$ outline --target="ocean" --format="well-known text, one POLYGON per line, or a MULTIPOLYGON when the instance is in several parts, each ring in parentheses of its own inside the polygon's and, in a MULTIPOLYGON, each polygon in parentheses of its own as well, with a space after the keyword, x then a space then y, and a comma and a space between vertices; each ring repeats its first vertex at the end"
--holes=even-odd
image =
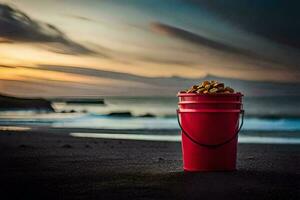
MULTIPOLYGON (((46 126, 63 128, 84 128, 107 129, 179 129, 176 118, 177 97, 105 97, 105 105, 97 104, 69 104, 62 102, 53 102, 52 104, 56 112, 52 113, 29 111, 0 112, 0 125, 31 125, 46 126)), ((280 131, 295 132, 300 131, 300 97, 288 97, 283 96, 279 97, 249 97, 244 98, 243 107, 246 113, 244 122, 243 131, 258 131, 269 132, 280 131)))

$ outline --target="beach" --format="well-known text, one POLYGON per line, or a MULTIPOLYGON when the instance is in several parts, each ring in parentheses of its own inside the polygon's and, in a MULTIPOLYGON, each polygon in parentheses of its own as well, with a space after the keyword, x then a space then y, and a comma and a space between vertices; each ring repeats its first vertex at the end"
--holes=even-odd
POLYGON ((104 1, 0 0, 0 200, 22 199, 57 200, 95 199, 188 200, 192 199, 227 200, 243 199, 282 200, 300 200, 300 44, 299 1, 230 1, 132 0, 128 1, 116 0, 104 1))
MULTIPOLYGON (((195 173, 183 172, 182 166, 181 147, 179 142, 172 142, 120 140, 89 138, 78 138, 70 136, 71 131, 106 133, 106 130, 88 129, 36 127, 27 130, 0 130, 0 152, 1 194, 4 199, 201 199, 300 199, 299 189, 300 181, 300 145, 270 144, 238 144, 238 154, 237 171, 229 172, 215 172, 195 173)), ((111 132, 126 133, 134 133, 139 132, 130 130, 126 131, 117 130, 111 132)))

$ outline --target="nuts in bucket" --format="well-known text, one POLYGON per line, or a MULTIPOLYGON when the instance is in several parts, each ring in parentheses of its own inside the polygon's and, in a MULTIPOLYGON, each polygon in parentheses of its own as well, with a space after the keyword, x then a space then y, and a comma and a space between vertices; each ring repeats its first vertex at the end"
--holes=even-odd
POLYGON ((208 80, 202 82, 202 83, 198 85, 194 85, 190 88, 184 91, 181 91, 181 93, 190 93, 207 94, 211 94, 218 93, 227 94, 234 93, 234 89, 231 89, 233 88, 227 86, 225 87, 224 83, 221 83, 217 81, 211 80, 213 81, 206 81, 208 80))

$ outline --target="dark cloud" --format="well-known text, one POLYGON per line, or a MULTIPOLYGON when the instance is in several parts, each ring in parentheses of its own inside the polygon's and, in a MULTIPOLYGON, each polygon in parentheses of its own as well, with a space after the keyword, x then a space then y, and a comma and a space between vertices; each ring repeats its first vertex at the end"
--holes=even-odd
POLYGON ((35 68, 27 67, 26 68, 34 69, 45 70, 60 72, 75 74, 83 75, 88 76, 93 76, 101 78, 107 78, 117 80, 132 81, 154 85, 166 85, 170 84, 178 86, 184 82, 189 82, 190 84, 191 79, 181 78, 180 79, 176 78, 154 77, 150 77, 135 75, 127 73, 116 72, 97 69, 94 69, 82 67, 67 66, 45 65, 39 65, 39 68, 35 68))
POLYGON ((166 85, 164 86, 173 85, 178 86, 182 85, 183 82, 187 83, 189 83, 185 85, 191 84, 192 81, 196 81, 199 79, 192 79, 181 77, 150 77, 138 75, 128 73, 109 71, 107 70, 95 69, 84 67, 67 66, 59 65, 38 65, 38 67, 24 66, 20 66, 18 67, 23 68, 35 70, 43 70, 48 71, 61 72, 71 74, 81 75, 94 77, 110 79, 114 80, 131 81, 143 83, 147 83, 153 85, 166 85))
POLYGON ((12 69, 17 68, 15 66, 11 66, 5 65, 0 64, 0 68, 7 68, 12 69))
POLYGON ((229 1, 213 0, 185 0, 191 2, 192 2, 204 9, 228 22, 248 32, 254 33, 261 36, 269 39, 281 44, 287 45, 299 49, 300 47, 300 11, 299 13, 300 1, 259 0, 233 0, 229 1))
POLYGON ((177 38, 195 45, 203 46, 220 52, 227 53, 238 56, 240 60, 244 60, 245 62, 252 63, 258 65, 259 62, 264 63, 269 63, 269 66, 273 64, 277 64, 286 66, 292 68, 296 65, 297 67, 300 62, 298 58, 292 55, 287 57, 282 57, 285 55, 266 55, 260 54, 254 51, 250 50, 245 46, 245 48, 240 48, 219 42, 202 36, 180 28, 165 24, 157 22, 150 24, 150 28, 155 32, 169 36, 177 38))
POLYGON ((185 60, 180 59, 176 58, 161 58, 157 57, 143 56, 136 56, 137 61, 152 63, 160 64, 175 65, 181 65, 188 66, 197 64, 197 62, 196 62, 185 60))
POLYGON ((234 53, 240 53, 240 50, 234 47, 229 46, 206 38, 196 34, 180 28, 161 23, 157 22, 151 24, 151 28, 155 31, 164 34, 176 37, 195 44, 201 44, 201 45, 209 47, 213 49, 221 50, 234 53))
POLYGON ((242 55, 247 56, 255 57, 259 58, 259 56, 254 53, 250 51, 238 48, 209 39, 183 29, 165 24, 157 22, 155 22, 150 25, 153 31, 171 36, 176 37, 185 41, 187 41, 193 44, 204 46, 205 46, 212 49, 230 53, 242 55))
POLYGON ((75 42, 70 39, 61 31, 53 25, 35 20, 31 19, 28 15, 10 6, 4 4, 0 4, 0 41, 25 42, 36 43, 41 44, 45 47, 50 50, 58 53, 69 54, 89 54, 94 52, 87 48, 82 45, 75 42))
POLYGON ((80 20, 94 22, 95 22, 97 21, 90 18, 84 16, 71 14, 68 14, 66 15, 65 16, 80 20))
POLYGON ((91 44, 94 48, 97 51, 98 55, 102 55, 102 57, 121 63, 125 64, 129 64, 141 62, 151 63, 158 64, 179 65, 192 66, 190 65, 198 64, 194 62, 176 58, 162 58, 164 57, 153 56, 141 53, 134 53, 111 49, 98 44, 91 44))

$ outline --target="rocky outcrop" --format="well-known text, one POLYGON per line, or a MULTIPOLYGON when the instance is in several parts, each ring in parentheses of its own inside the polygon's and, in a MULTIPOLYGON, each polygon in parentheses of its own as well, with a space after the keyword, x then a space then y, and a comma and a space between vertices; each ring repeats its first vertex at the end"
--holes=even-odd
POLYGON ((54 110, 51 104, 51 102, 45 99, 39 98, 22 98, 14 97, 3 95, 0 94, 0 109, 1 111, 12 110, 34 110, 43 111, 54 112, 54 110))

